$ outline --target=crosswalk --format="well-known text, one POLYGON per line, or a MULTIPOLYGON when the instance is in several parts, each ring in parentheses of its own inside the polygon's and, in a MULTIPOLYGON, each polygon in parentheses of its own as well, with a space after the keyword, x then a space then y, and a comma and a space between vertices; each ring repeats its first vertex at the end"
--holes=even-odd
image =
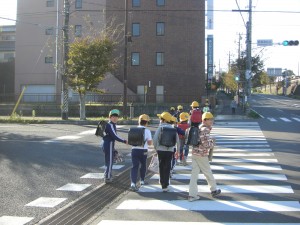
POLYGON ((300 225, 300 205, 298 199, 293 198, 294 191, 282 169, 274 155, 257 122, 216 123, 211 133, 216 136, 217 144, 211 165, 218 187, 223 191, 220 197, 212 198, 204 176, 200 173, 198 183, 198 189, 201 199, 193 202, 187 201, 191 168, 191 162, 188 157, 188 166, 176 166, 174 175, 171 180, 170 191, 166 193, 162 193, 161 187, 158 183, 159 176, 155 174, 150 177, 148 185, 142 186, 137 193, 129 193, 127 197, 117 202, 107 215, 103 215, 101 221, 96 225, 127 224, 150 224, 155 225, 166 224, 179 225, 183 224, 188 225, 198 224, 203 225, 236 225, 240 224, 247 225, 300 225))
POLYGON ((273 122, 285 122, 289 123, 296 122, 300 122, 300 118, 296 117, 288 117, 290 118, 282 117, 266 117, 268 121, 273 122))

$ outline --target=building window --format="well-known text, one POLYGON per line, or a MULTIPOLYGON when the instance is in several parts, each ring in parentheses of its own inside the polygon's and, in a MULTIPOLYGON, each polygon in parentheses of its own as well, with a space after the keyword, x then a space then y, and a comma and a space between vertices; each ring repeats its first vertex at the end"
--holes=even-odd
POLYGON ((157 66, 161 66, 164 65, 164 53, 162 52, 157 52, 156 55, 156 64, 157 66))
POLYGON ((14 53, 4 53, 4 58, 5 60, 9 60, 14 58, 14 53))
POLYGON ((140 0, 132 0, 132 7, 140 7, 141 3, 140 0))
POLYGON ((81 37, 82 35, 82 26, 80 25, 75 25, 75 36, 77 37, 81 37))
POLYGON ((163 36, 165 33, 165 23, 161 22, 157 22, 156 25, 156 35, 159 36, 163 36))
POLYGON ((45 57, 45 63, 49 64, 47 63, 53 63, 53 57, 45 57))
POLYGON ((81 9, 82 7, 82 0, 76 0, 75 5, 76 10, 77 9, 81 9))
POLYGON ((133 23, 132 26, 132 36, 140 36, 140 24, 138 23, 133 23))
POLYGON ((53 35, 54 31, 54 29, 52 28, 48 28, 45 30, 45 34, 48 35, 53 35))
POLYGON ((157 7, 158 6, 165 6, 165 0, 156 0, 157 7))
POLYGON ((46 7, 54 7, 54 0, 47 0, 46 3, 46 7))
POLYGON ((131 64, 132 66, 136 66, 140 65, 140 53, 136 52, 133 52, 131 55, 131 64))

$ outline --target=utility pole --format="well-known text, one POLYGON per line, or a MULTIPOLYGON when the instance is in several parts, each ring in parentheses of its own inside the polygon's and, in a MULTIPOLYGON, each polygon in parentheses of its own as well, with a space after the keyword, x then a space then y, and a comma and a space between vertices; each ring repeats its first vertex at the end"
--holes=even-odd
POLYGON ((127 51, 128 45, 128 0, 125 0, 125 16, 124 33, 124 66, 123 83, 124 87, 123 88, 123 115, 125 119, 127 116, 127 61, 128 55, 127 51))
POLYGON ((65 17, 63 31, 63 37, 64 41, 63 43, 64 47, 64 51, 63 68, 64 68, 62 78, 62 111, 61 115, 63 120, 67 120, 68 118, 68 65, 67 65, 69 50, 69 25, 70 7, 69 0, 64 0, 64 11, 65 17))
POLYGON ((249 0, 249 20, 247 23, 247 48, 246 46, 247 52, 246 70, 245 79, 246 77, 247 87, 247 95, 248 97, 251 96, 251 88, 252 84, 251 79, 252 71, 251 73, 252 64, 251 59, 252 61, 252 53, 251 55, 252 47, 252 9, 252 0, 249 0))

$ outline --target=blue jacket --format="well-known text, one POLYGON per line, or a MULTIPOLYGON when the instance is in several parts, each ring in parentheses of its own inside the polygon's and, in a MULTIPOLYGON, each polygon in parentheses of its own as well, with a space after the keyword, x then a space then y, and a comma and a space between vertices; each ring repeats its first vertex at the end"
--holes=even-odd
POLYGON ((106 135, 103 137, 103 141, 106 142, 113 142, 117 141, 121 142, 126 143, 126 140, 125 140, 118 136, 116 130, 117 130, 116 128, 116 124, 111 121, 109 121, 106 126, 105 131, 106 135))

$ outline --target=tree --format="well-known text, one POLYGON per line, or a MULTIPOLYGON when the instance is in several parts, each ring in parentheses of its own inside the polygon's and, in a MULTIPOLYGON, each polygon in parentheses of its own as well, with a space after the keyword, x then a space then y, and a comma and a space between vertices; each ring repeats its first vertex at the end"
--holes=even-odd
POLYGON ((234 78, 234 74, 232 70, 231 69, 228 73, 224 74, 223 78, 222 81, 223 79, 223 84, 226 89, 228 89, 232 92, 236 92, 237 90, 238 85, 234 78))
POLYGON ((86 94, 89 92, 101 92, 101 90, 97 89, 97 85, 104 79, 106 73, 112 71, 115 67, 115 61, 113 57, 113 53, 116 43, 109 38, 105 35, 104 35, 93 38, 90 36, 78 39, 77 39, 72 43, 70 44, 69 53, 69 59, 67 63, 68 64, 69 72, 68 76, 69 80, 69 85, 74 91, 78 92, 80 99, 80 120, 86 120, 85 105, 86 94))

